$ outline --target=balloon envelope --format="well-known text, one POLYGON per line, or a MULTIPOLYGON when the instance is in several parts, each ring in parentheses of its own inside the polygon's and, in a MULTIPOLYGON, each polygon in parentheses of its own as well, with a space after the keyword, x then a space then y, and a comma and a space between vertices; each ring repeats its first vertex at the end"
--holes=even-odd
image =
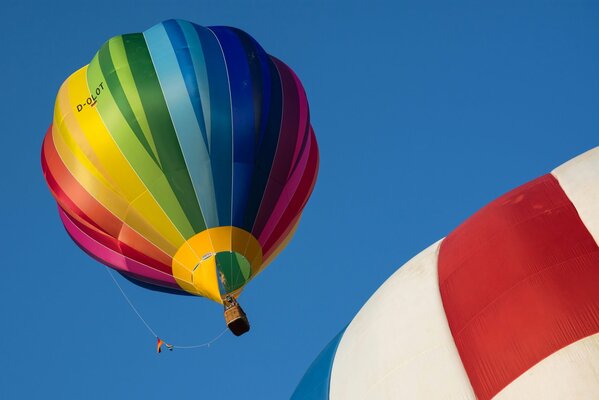
POLYGON ((229 27, 204 27, 180 20, 168 20, 140 33, 126 34, 112 38, 102 46, 90 63, 70 76, 61 87, 57 96, 53 122, 45 137, 42 152, 42 166, 48 184, 59 206, 60 217, 72 239, 91 256, 141 284, 163 290, 200 295, 221 303, 224 294, 237 295, 250 280, 260 273, 292 237, 315 183, 318 167, 318 149, 310 122, 306 95, 298 78, 284 63, 267 54, 253 38, 243 31, 229 27))
POLYGON ((500 197, 476 213, 446 237, 422 252, 400 268, 373 295, 345 330, 329 344, 310 368, 291 399, 305 400, 402 399, 599 399, 599 217, 599 148, 595 148, 557 168, 551 173, 527 183, 500 197))

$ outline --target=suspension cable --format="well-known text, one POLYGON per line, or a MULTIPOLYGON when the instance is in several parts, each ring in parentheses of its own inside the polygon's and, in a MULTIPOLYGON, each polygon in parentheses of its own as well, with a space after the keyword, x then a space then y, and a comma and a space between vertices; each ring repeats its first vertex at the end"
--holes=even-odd
MULTIPOLYGON (((158 339, 159 337, 146 320, 142 316, 125 292, 114 276, 110 268, 105 266, 106 271, 120 292, 131 308, 135 313, 140 321, 144 324, 146 328, 154 337, 158 339)), ((170 344, 173 348, 184 349, 193 349, 205 347, 209 347, 215 342, 219 340, 228 330, 226 327, 222 332, 209 341, 201 344, 191 345, 174 345, 170 344)))

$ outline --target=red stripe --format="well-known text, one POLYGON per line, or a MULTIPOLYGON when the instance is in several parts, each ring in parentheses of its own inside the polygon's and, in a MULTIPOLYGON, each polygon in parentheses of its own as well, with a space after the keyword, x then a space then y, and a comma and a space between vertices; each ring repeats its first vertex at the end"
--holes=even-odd
POLYGON ((139 262, 150 266, 167 274, 172 275, 172 258, 163 252, 142 236, 125 224, 119 235, 119 240, 121 252, 124 255, 139 262))
MULTIPOLYGON (((118 239, 114 238, 103 232, 89 227, 67 214, 72 223, 88 236, 92 239, 112 250, 129 258, 170 275, 172 274, 171 258, 162 252, 156 247, 126 225, 123 225, 121 232, 118 239), (134 243, 137 249, 132 248, 128 243, 134 243)), ((100 256, 96 256, 97 260, 102 258, 100 256)), ((106 264, 106 260, 101 262, 106 264)))
POLYGON ((307 134, 307 130, 300 131, 300 108, 307 108, 306 99, 298 95, 298 88, 288 67, 273 57, 272 59, 280 77, 283 102, 282 117, 278 143, 270 173, 257 216, 251 233, 256 237, 260 236, 268 221, 272 216, 272 211, 280 197, 288 178, 292 166, 291 162, 296 147, 299 141, 298 136, 307 134))
POLYGON ((52 139, 52 134, 48 133, 44 141, 43 148, 43 160, 46 164, 45 169, 46 181, 56 195, 56 199, 63 209, 70 212, 73 212, 86 221, 116 238, 123 223, 107 210, 83 188, 80 184, 71 174, 62 161, 54 146, 52 139))
POLYGON ((319 154, 314 133, 310 130, 310 143, 308 159, 305 169, 302 173, 301 180, 287 207, 269 238, 265 242, 264 247, 265 259, 269 256, 271 252, 277 248, 280 243, 284 240, 295 224, 295 222, 303 210, 313 190, 316 181, 319 164, 319 154))
POLYGON ((74 216, 68 211, 59 206, 59 207, 68 217, 73 223, 75 225, 88 236, 92 238, 99 243, 108 248, 116 252, 120 253, 120 249, 118 240, 112 237, 103 231, 96 228, 88 224, 74 216))
POLYGON ((521 374, 552 353, 584 337, 599 332, 599 248, 583 224, 574 207, 553 176, 547 175, 518 188, 487 205, 448 236, 442 243, 439 256, 439 278, 441 295, 450 328, 465 368, 478 398, 482 400, 491 398, 521 374))
POLYGON ((152 285, 169 289, 183 291, 171 276, 158 274, 152 267, 129 258, 108 248, 101 248, 102 244, 96 241, 91 237, 86 235, 85 232, 79 232, 79 227, 69 215, 60 210, 59 214, 71 239, 87 254, 92 258, 105 265, 116 270, 121 274, 152 285), (90 246, 90 241, 95 243, 90 246))
POLYGON ((74 217, 97 229, 101 229, 84 211, 80 209, 74 201, 65 193, 55 176, 57 172, 61 173, 62 168, 66 169, 60 160, 52 142, 51 134, 47 134, 44 140, 42 150, 42 169, 49 188, 53 196, 60 207, 74 217))
POLYGON ((172 275, 171 258, 164 253, 138 233, 131 229, 109 211, 87 192, 71 174, 62 161, 54 146, 52 138, 51 126, 44 140, 42 151, 42 167, 48 184, 59 206, 70 216, 74 223, 88 235, 100 243, 113 250, 137 261, 172 275))

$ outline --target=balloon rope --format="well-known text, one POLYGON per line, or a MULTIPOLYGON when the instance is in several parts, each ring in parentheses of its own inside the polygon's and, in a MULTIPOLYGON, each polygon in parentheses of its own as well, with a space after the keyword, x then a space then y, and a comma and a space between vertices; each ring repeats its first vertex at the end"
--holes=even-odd
POLYGON ((204 347, 210 347, 210 345, 220 339, 228 330, 228 328, 225 328, 221 333, 214 338, 208 342, 202 344, 196 345, 189 345, 185 346, 177 345, 173 345, 174 348, 183 349, 192 349, 204 347))
MULTIPOLYGON (((150 333, 156 338, 159 337, 138 311, 129 298, 126 294, 121 286, 115 278, 109 267, 105 267, 106 271, 121 293, 131 308, 135 313, 139 319, 145 326, 150 333)), ((184 346, 178 345, 170 345, 174 348, 183 349, 192 349, 204 347, 210 347, 210 345, 220 339, 228 330, 226 327, 222 332, 208 342, 196 345, 188 345, 184 346)))
POLYGON ((107 272, 110 276, 125 299, 128 303, 131 308, 136 314, 141 321, 146 327, 149 331, 154 337, 158 338, 158 336, 141 315, 125 293, 120 285, 117 281, 108 267, 105 267, 107 272))

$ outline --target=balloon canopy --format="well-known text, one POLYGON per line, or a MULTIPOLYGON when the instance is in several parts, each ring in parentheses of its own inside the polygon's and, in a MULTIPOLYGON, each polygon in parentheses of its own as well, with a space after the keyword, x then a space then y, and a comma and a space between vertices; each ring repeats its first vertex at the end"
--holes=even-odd
POLYGON ((309 369, 291 400, 420 399, 599 399, 599 148, 595 148, 557 168, 551 173, 531 181, 500 197, 481 209, 446 237, 429 247, 400 268, 377 290, 345 330, 331 342, 309 369))
POLYGON ((310 121, 306 94, 296 75, 281 61, 267 54, 253 38, 239 29, 228 27, 204 27, 180 20, 168 20, 142 32, 113 37, 101 47, 90 63, 72 74, 60 88, 56 101, 53 122, 46 135, 42 151, 42 166, 48 184, 59 206, 59 214, 68 233, 79 246, 94 258, 142 285, 161 290, 199 295, 221 303, 225 295, 236 296, 286 245, 293 235, 315 183, 318 169, 318 149, 310 121))

